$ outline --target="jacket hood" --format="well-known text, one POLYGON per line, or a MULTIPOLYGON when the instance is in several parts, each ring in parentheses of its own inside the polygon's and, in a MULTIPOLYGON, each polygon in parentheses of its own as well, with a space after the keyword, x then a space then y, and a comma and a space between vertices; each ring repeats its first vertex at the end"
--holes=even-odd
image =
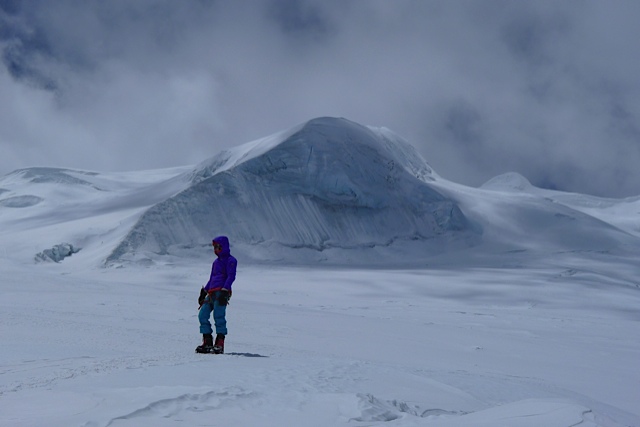
POLYGON ((229 255, 230 253, 230 246, 228 237, 224 236, 218 236, 218 237, 213 238, 212 243, 216 243, 221 245, 222 249, 218 256, 223 255, 229 255))

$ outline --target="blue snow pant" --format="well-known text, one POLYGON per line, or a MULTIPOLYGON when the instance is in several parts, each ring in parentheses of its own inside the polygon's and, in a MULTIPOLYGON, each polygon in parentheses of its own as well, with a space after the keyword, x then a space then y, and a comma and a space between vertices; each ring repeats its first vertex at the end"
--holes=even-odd
POLYGON ((221 291, 217 291, 213 294, 209 294, 205 299, 204 303, 200 309, 198 316, 200 324, 200 334, 212 334, 213 332, 210 320, 209 321, 212 311, 216 330, 216 334, 227 335, 226 318, 226 305, 219 305, 217 298, 221 291))

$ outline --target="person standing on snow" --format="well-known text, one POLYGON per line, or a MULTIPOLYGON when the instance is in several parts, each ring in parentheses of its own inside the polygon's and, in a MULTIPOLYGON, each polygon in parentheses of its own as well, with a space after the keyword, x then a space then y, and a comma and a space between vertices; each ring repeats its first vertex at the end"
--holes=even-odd
POLYGON ((236 277, 237 261, 230 253, 229 239, 225 236, 220 236, 213 239, 212 244, 217 258, 213 261, 209 282, 201 289, 198 301, 200 305, 199 313, 200 331, 203 335, 203 343, 195 349, 197 353, 211 353, 220 354, 224 353, 224 341, 227 334, 226 319, 226 308, 232 293, 232 285, 236 277), (212 311, 216 330, 216 338, 214 343, 212 335, 213 329, 209 319, 212 311))

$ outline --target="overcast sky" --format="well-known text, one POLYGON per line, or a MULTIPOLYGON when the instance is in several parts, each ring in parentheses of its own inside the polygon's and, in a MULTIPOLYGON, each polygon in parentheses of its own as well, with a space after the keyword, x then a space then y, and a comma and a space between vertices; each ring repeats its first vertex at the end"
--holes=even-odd
POLYGON ((475 0, 236 0, 0 0, 0 176, 22 167, 49 166, 104 171, 152 169, 198 163, 224 149, 279 131, 319 116, 344 117, 362 124, 388 127, 410 141, 442 177, 476 187, 495 175, 516 170, 538 186, 611 197, 640 196, 640 0, 545 1, 475 0))

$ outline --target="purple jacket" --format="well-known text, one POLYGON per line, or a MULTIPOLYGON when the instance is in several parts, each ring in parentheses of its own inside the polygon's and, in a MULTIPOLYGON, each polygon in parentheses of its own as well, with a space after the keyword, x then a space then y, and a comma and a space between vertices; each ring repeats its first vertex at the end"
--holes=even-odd
POLYGON ((231 292, 233 283, 236 276, 237 260, 230 253, 229 239, 225 236, 219 236, 212 240, 221 245, 222 249, 218 255, 218 257, 213 263, 210 278, 204 288, 208 293, 218 291, 218 290, 225 289, 231 292))

